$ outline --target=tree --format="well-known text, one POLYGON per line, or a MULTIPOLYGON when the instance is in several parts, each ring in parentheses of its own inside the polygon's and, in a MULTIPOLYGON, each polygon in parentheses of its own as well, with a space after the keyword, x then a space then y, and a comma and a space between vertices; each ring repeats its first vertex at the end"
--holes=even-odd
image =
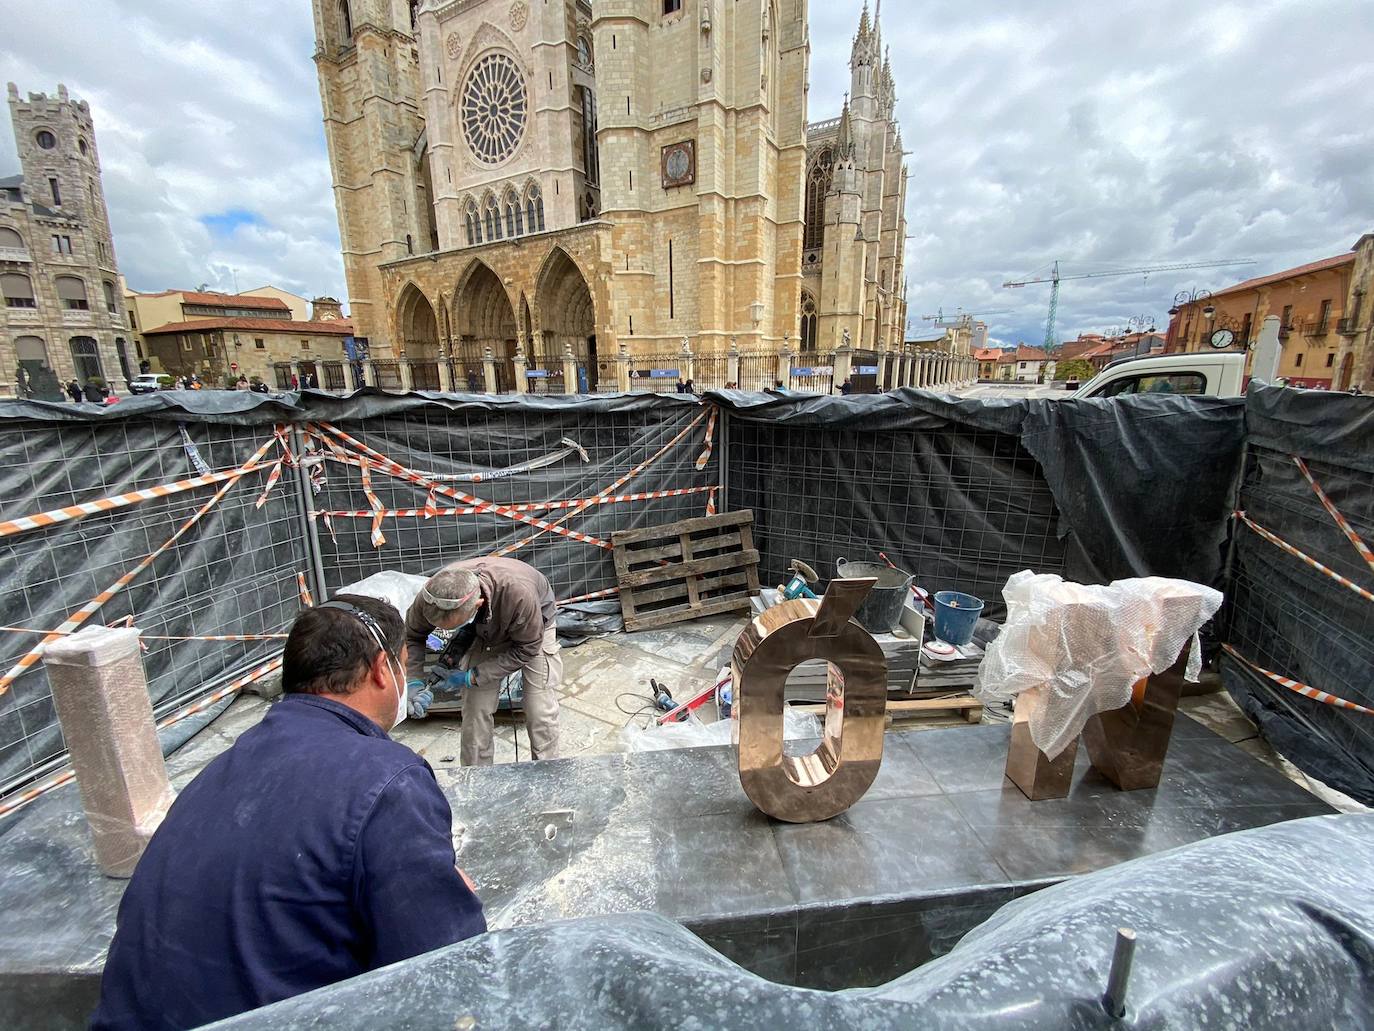
POLYGON ((1092 378, 1095 373, 1093 366, 1086 358, 1074 358, 1061 361, 1057 364, 1055 374, 1056 380, 1069 381, 1084 381, 1092 378))

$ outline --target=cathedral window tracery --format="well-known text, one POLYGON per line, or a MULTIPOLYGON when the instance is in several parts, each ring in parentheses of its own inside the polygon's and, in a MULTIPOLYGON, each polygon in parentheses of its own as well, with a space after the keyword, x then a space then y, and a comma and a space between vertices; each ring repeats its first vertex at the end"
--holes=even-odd
POLYGON ((521 142, 527 121, 528 99, 524 78, 514 60, 504 53, 492 53, 482 58, 471 71, 464 86, 461 101, 461 122, 466 140, 473 155, 484 164, 497 165, 511 157, 521 142))

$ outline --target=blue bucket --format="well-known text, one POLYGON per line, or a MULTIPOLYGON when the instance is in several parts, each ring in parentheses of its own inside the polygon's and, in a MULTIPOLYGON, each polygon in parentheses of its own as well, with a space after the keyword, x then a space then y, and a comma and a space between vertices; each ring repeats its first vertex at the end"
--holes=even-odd
POLYGON ((975 626, 984 606, 982 601, 973 596, 955 591, 937 592, 934 598, 934 629, 936 637, 952 645, 963 646, 971 642, 975 626))

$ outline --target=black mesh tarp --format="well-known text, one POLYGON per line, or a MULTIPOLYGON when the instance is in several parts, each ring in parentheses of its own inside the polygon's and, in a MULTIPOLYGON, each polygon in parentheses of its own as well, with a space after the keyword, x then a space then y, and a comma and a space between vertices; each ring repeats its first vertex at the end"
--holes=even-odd
MULTIPOLYGON (((1364 707, 1374 708, 1374 602, 1241 523, 1235 529, 1235 548, 1228 591, 1227 640, 1241 658, 1223 656, 1223 678, 1228 689, 1273 744, 1300 769, 1368 804, 1374 804, 1374 717, 1305 697, 1255 671, 1251 664, 1364 707)), ((1255 524, 1358 587, 1374 593, 1374 573, 1313 489, 1295 459, 1300 459, 1346 523, 1368 545, 1374 546, 1374 398, 1278 388, 1255 388, 1248 394, 1248 441, 1238 506, 1255 524)))
POLYGON ((720 393, 709 396, 731 410, 728 466, 730 507, 754 509, 766 580, 783 580, 789 560, 800 557, 829 577, 838 558, 876 561, 880 551, 929 590, 960 589, 982 597, 994 617, 1002 611, 1001 589, 1009 575, 1023 569, 1061 573, 1079 582, 1104 582, 1129 576, 1175 576, 1210 584, 1220 583, 1229 504, 1244 435, 1243 401, 1156 395, 1104 400, 967 400, 905 389, 878 396, 830 397, 720 393))
MULTIPOLYGON (((0 628, 0 711, 0 787, 62 762, 64 747, 42 663, 29 656, 48 630, 131 620, 145 632, 145 666, 155 707, 162 714, 272 657, 281 640, 225 641, 206 637, 282 634, 305 604, 300 580, 315 586, 313 543, 318 543, 324 582, 330 591, 384 568, 422 574, 447 561, 522 545, 511 553, 546 571, 562 599, 614 587, 608 537, 616 530, 704 514, 719 473, 719 450, 707 448, 708 412, 695 400, 640 395, 582 398, 392 396, 371 390, 343 398, 316 393, 276 395, 209 391, 132 397, 110 407, 24 401, 0 403, 0 524, 149 490, 210 473, 215 478, 194 487, 71 518, 8 527, 0 537, 0 628), (287 453, 324 454, 328 425, 405 467, 437 475, 481 505, 532 505, 681 490, 688 493, 592 505, 581 510, 534 508, 516 518, 491 508, 465 515, 386 515, 382 546, 372 546, 372 518, 318 517, 312 542, 298 470, 280 461, 287 453), (262 462, 233 483, 223 476, 261 451, 262 462), (547 466, 509 477, 508 469, 552 455, 562 456, 547 466), (578 536, 521 522, 521 518, 555 525, 578 536)), ((358 467, 331 460, 319 464, 310 499, 322 511, 371 511, 358 467)), ((373 495, 387 511, 423 509, 431 497, 428 487, 392 474, 379 460, 370 471, 373 495)), ((439 496, 441 509, 463 508, 467 503, 439 496)))

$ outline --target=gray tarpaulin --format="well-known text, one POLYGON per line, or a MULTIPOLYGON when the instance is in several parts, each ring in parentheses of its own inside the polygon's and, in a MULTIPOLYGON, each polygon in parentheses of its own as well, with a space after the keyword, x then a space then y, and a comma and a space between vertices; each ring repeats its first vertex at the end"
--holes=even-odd
MULTIPOLYGON (((1353 532, 1374 548, 1374 398, 1325 392, 1253 387, 1247 398, 1248 441, 1238 507, 1260 527, 1363 590, 1374 591, 1374 573, 1311 486, 1295 460, 1299 458, 1353 532)), ((1227 593, 1226 640, 1249 663, 1356 704, 1374 709, 1374 602, 1241 524, 1235 528, 1235 546, 1227 593)), ((1302 770, 1366 804, 1374 804, 1374 716, 1313 700, 1273 681, 1230 655, 1222 656, 1222 674, 1227 689, 1277 749, 1302 770)))
MULTIPOLYGON (((305 603, 299 580, 312 584, 312 544, 296 468, 284 464, 269 491, 269 477, 296 438, 274 439, 275 427, 335 425, 408 468, 437 473, 483 502, 509 505, 590 498, 623 479, 616 495, 695 487, 696 493, 568 510, 535 510, 528 515, 606 541, 615 530, 705 514, 709 487, 718 482, 719 448, 697 469, 705 449, 706 419, 697 399, 644 394, 555 399, 535 396, 391 395, 369 389, 343 398, 316 392, 270 395, 226 391, 170 392, 127 398, 112 406, 24 401, 0 402, 0 523, 235 469, 268 444, 263 463, 234 484, 224 480, 0 536, 0 627, 0 675, 19 669, 11 685, 0 685, 0 786, 18 783, 63 761, 64 747, 41 661, 18 669, 43 636, 109 591, 82 626, 131 620, 146 633, 144 664, 159 714, 195 698, 208 686, 268 661, 281 646, 281 640, 206 640, 217 636, 282 634, 305 603)), ((370 518, 339 517, 314 523, 329 590, 386 568, 426 574, 448 561, 521 545, 514 553, 548 574, 562 600, 615 586, 609 550, 489 510, 458 516, 386 516, 382 528, 387 543, 373 547, 370 518)), ((328 460, 317 470, 319 510, 369 510, 358 468, 328 460)), ((429 501, 428 489, 373 468, 372 492, 387 509, 420 509, 429 501)), ((439 497, 439 508, 461 508, 465 503, 439 497)))
POLYGON ((715 392, 707 395, 730 411, 730 506, 754 508, 768 578, 780 579, 792 557, 813 561, 823 576, 832 575, 835 558, 872 559, 881 550, 931 590, 954 588, 980 593, 994 614, 1001 610, 1000 587, 1018 570, 1057 571, 1079 582, 1105 582, 1122 577, 1160 575, 1220 584, 1231 492, 1238 472, 1244 431, 1244 400, 1158 395, 1086 400, 1011 399, 971 400, 907 389, 879 395, 828 396, 715 392))
POLYGON ((1374 1027, 1374 815, 1311 818, 1216 838, 1072 879, 1007 905, 964 938, 950 953, 880 987, 828 993, 785 986, 748 974, 670 920, 646 914, 502 930, 212 1026, 300 1031, 311 1028, 682 1028, 927 1028, 949 1031, 1229 1028, 1251 1031, 1374 1027), (1100 1005, 1118 927, 1133 928, 1138 940, 1122 1020, 1111 1018, 1100 1005))

